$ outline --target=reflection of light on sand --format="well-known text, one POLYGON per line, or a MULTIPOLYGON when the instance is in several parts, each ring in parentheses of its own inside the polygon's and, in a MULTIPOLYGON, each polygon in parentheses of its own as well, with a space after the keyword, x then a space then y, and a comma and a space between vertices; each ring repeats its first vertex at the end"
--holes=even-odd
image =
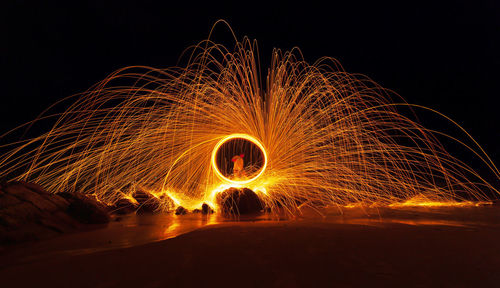
POLYGON ((425 231, 460 230, 465 231, 491 229, 498 230, 500 221, 499 206, 489 205, 480 207, 472 206, 446 207, 434 207, 430 209, 422 206, 410 207, 363 207, 343 209, 333 208, 319 212, 311 208, 302 207, 302 216, 294 219, 286 218, 280 219, 270 214, 264 214, 259 217, 243 217, 236 219, 230 219, 222 218, 216 214, 204 215, 200 213, 177 216, 170 214, 144 215, 130 215, 116 218, 106 227, 100 229, 64 235, 19 248, 14 250, 16 262, 23 263, 38 260, 48 259, 58 255, 77 255, 90 254, 103 251, 132 247, 174 238, 198 229, 213 229, 210 227, 222 227, 229 228, 238 226, 261 227, 265 229, 272 229, 276 228, 294 231, 299 227, 322 227, 327 230, 345 227, 351 231, 362 231, 366 229, 383 229, 389 234, 395 231, 421 231, 418 229, 431 229, 425 231))
POLYGON ((466 207, 479 206, 490 205, 493 203, 491 202, 476 202, 466 201, 462 202, 450 201, 443 202, 445 201, 420 201, 412 199, 409 200, 401 203, 394 203, 387 206, 392 207, 466 207))
POLYGON ((158 241, 173 238, 185 233, 195 230, 204 226, 217 224, 220 223, 217 219, 216 214, 212 214, 208 215, 195 215, 196 217, 189 219, 185 216, 173 216, 172 221, 167 228, 163 232, 163 236, 159 237, 158 241), (189 222, 185 221, 188 220, 189 222))
MULTIPOLYGON (((383 219, 345 219, 337 222, 341 223, 346 224, 352 224, 372 226, 378 227, 383 226, 390 224, 401 224, 415 226, 425 225, 426 226, 443 226, 462 227, 466 227, 473 226, 475 223, 471 223, 459 221, 446 220, 424 219, 387 219, 381 218, 383 219)), ((336 222, 335 220, 331 222, 336 222)))
POLYGON ((397 224, 401 224, 415 226, 436 226, 461 227, 467 229, 482 226, 498 225, 500 222, 500 215, 497 207, 488 203, 469 202, 467 203, 440 203, 437 205, 426 205, 429 203, 424 203, 424 205, 405 205, 399 206, 393 205, 389 206, 385 205, 381 205, 377 206, 373 205, 366 206, 360 205, 354 205, 347 207, 332 207, 318 211, 309 207, 302 207, 301 211, 302 215, 299 219, 307 222, 318 221, 335 224, 347 224, 362 225, 376 227, 385 227, 397 224))
MULTIPOLYGON (((173 238, 206 226, 221 223, 215 214, 206 215, 198 214, 194 214, 178 216, 167 214, 160 214, 156 215, 130 215, 118 218, 120 221, 112 221, 106 228, 64 236, 48 241, 46 245, 51 247, 43 250, 49 251, 52 250, 51 254, 83 255, 103 251, 131 247, 173 238), (63 241, 64 245, 60 245, 59 241, 63 241)), ((30 258, 40 257, 40 255, 31 255, 30 258)))
POLYGON ((492 205, 492 201, 435 201, 423 199, 418 197, 414 197, 406 201, 393 203, 388 205, 376 203, 364 204, 366 203, 355 203, 342 206, 340 207, 347 208, 364 208, 389 207, 393 208, 416 207, 476 207, 481 206, 492 205))
POLYGON ((179 221, 174 220, 174 221, 164 232, 164 233, 166 237, 163 239, 167 239, 169 238, 177 236, 175 232, 179 229, 180 225, 179 221))

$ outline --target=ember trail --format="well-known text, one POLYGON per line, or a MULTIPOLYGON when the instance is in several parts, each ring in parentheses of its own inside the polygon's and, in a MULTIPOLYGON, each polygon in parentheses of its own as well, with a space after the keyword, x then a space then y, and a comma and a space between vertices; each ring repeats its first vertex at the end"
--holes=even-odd
MULTIPOLYGON (((297 53, 273 50, 271 64, 260 63, 252 42, 245 37, 232 51, 207 40, 193 48, 190 61, 186 66, 163 69, 135 66, 118 70, 86 92, 73 96, 74 104, 58 120, 51 130, 38 137, 7 145, 12 149, 1 157, 0 177, 35 182, 55 193, 77 191, 87 193, 110 205, 130 196, 140 187, 166 202, 157 209, 170 210, 179 205, 193 210, 205 203, 217 209, 217 195, 231 187, 252 189, 267 208, 282 207, 293 215, 301 204, 317 208, 335 205, 407 203, 410 199, 442 203, 489 200, 487 195, 498 195, 498 190, 488 183, 470 166, 448 153, 437 138, 447 134, 429 130, 398 111, 399 107, 424 108, 405 103, 400 96, 383 88, 364 75, 346 73, 334 59, 324 58, 313 64, 306 63, 297 53), (23 172, 10 178, 14 171, 23 172)), ((499 178, 500 172, 479 145, 471 147, 464 144, 499 178)), ((464 139, 449 137, 462 143, 464 139)))

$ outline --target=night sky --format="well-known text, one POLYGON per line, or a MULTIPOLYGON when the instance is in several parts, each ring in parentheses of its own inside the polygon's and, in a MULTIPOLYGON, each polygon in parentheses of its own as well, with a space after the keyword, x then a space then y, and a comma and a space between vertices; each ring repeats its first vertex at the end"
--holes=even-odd
MULTIPOLYGON (((348 1, 313 4, 310 0, 298 5, 290 1, 277 4, 248 1, 235 1, 225 5, 206 0, 202 5, 187 0, 175 4, 170 1, 59 1, 8 1, 2 4, 1 58, 2 72, 1 82, 0 131, 4 132, 35 117, 51 104, 62 98, 85 90, 118 68, 131 65, 145 65, 162 68, 175 65, 184 48, 206 38, 212 25, 219 19, 227 20, 239 38, 246 35, 259 41, 259 48, 265 68, 273 47, 286 50, 299 46, 308 62, 313 62, 321 56, 332 56, 339 60, 348 72, 366 74, 383 86, 399 93, 409 102, 434 108, 455 120, 474 136, 498 165, 500 160, 499 93, 498 85, 500 62, 500 1, 486 1, 412 2, 348 1)), ((423 112, 420 118, 425 125, 464 138, 454 128, 423 112)), ((231 37, 227 29, 221 25, 215 35, 215 40, 228 41, 231 37)), ((462 153, 458 147, 453 153, 462 153)))

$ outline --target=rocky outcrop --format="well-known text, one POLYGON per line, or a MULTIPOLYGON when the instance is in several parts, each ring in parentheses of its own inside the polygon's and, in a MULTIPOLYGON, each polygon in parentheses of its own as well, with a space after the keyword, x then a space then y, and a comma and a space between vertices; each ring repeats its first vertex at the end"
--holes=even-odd
POLYGON ((178 206, 176 210, 175 211, 175 215, 183 215, 187 214, 188 210, 181 206, 178 206))
POLYGON ((210 214, 214 213, 214 211, 208 204, 204 203, 202 204, 201 213, 204 214, 210 214))
POLYGON ((79 193, 60 193, 53 196, 60 196, 67 200, 69 203, 67 210, 68 214, 82 223, 89 224, 99 224, 108 223, 110 220, 109 210, 108 206, 98 201, 97 199, 87 195, 79 193))
POLYGON ((121 215, 133 213, 137 211, 138 205, 137 201, 136 200, 135 202, 133 198, 122 198, 116 202, 110 209, 111 213, 116 214, 121 214, 121 215))
POLYGON ((240 189, 232 187, 228 189, 217 195, 217 201, 220 210, 222 214, 229 215, 234 215, 255 214, 260 213, 264 210, 264 206, 257 194, 253 191, 247 188, 240 189))
POLYGON ((0 185, 0 244, 9 244, 41 239, 84 228, 89 224, 101 224, 109 222, 109 215, 106 206, 88 196, 78 193, 67 193, 53 194, 49 193, 40 186, 36 184, 17 181, 13 181, 0 185))
POLYGON ((137 212, 140 213, 150 213, 158 211, 160 207, 161 203, 159 198, 144 189, 138 187, 134 193, 133 192, 132 196, 137 202, 138 203, 138 207, 137 212))
POLYGON ((111 213, 116 214, 146 213, 169 212, 175 210, 175 205, 172 199, 167 195, 160 195, 159 197, 144 189, 140 187, 136 187, 134 192, 129 195, 130 196, 125 196, 116 202, 114 205, 110 207, 111 213))

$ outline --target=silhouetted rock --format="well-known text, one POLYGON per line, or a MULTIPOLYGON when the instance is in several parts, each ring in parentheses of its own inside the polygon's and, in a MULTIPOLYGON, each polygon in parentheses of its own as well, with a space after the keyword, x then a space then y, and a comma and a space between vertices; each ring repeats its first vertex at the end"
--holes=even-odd
POLYGON ((164 194, 159 197, 160 206, 160 210, 165 211, 172 211, 176 208, 176 204, 175 203, 169 196, 164 194))
POLYGON ((204 203, 202 205, 201 213, 204 214, 210 214, 214 213, 214 211, 208 204, 204 203))
POLYGON ((175 215, 184 215, 188 212, 184 207, 180 206, 178 207, 177 208, 175 212, 175 215))
POLYGON ((66 198, 61 197, 62 194, 51 194, 38 185, 33 183, 28 183, 20 181, 14 181, 5 183, 0 186, 0 244, 10 244, 25 241, 42 239, 62 233, 73 231, 83 226, 82 223, 104 223, 110 220, 107 214, 106 206, 101 204, 96 201, 85 196, 76 194, 66 195, 66 198))
POLYGON ((138 204, 131 199, 127 198, 123 198, 119 200, 111 207, 111 212, 117 214, 121 214, 121 215, 133 213, 138 209, 138 204))
POLYGON ((232 187, 222 192, 217 195, 217 201, 222 213, 224 214, 231 215, 253 214, 260 213, 264 209, 263 204, 256 193, 249 189, 245 188, 240 189, 232 187))
POLYGON ((59 193, 60 196, 64 198, 70 203, 68 209, 68 213, 73 217, 79 221, 86 224, 103 224, 109 222, 110 218, 107 205, 103 204, 95 199, 91 197, 84 194, 74 192, 76 193, 59 193))
POLYGON ((137 213, 141 213, 145 212, 149 213, 153 212, 158 211, 159 208, 161 204, 160 199, 155 196, 149 192, 141 188, 137 188, 135 192, 131 196, 137 201, 138 205, 137 213))
POLYGON ((23 182, 11 182, 10 185, 6 185, 3 189, 7 195, 11 195, 23 201, 31 204, 35 207, 42 211, 52 212, 58 209, 58 208, 52 201, 48 200, 53 196, 46 192, 41 192, 32 190, 23 182))

